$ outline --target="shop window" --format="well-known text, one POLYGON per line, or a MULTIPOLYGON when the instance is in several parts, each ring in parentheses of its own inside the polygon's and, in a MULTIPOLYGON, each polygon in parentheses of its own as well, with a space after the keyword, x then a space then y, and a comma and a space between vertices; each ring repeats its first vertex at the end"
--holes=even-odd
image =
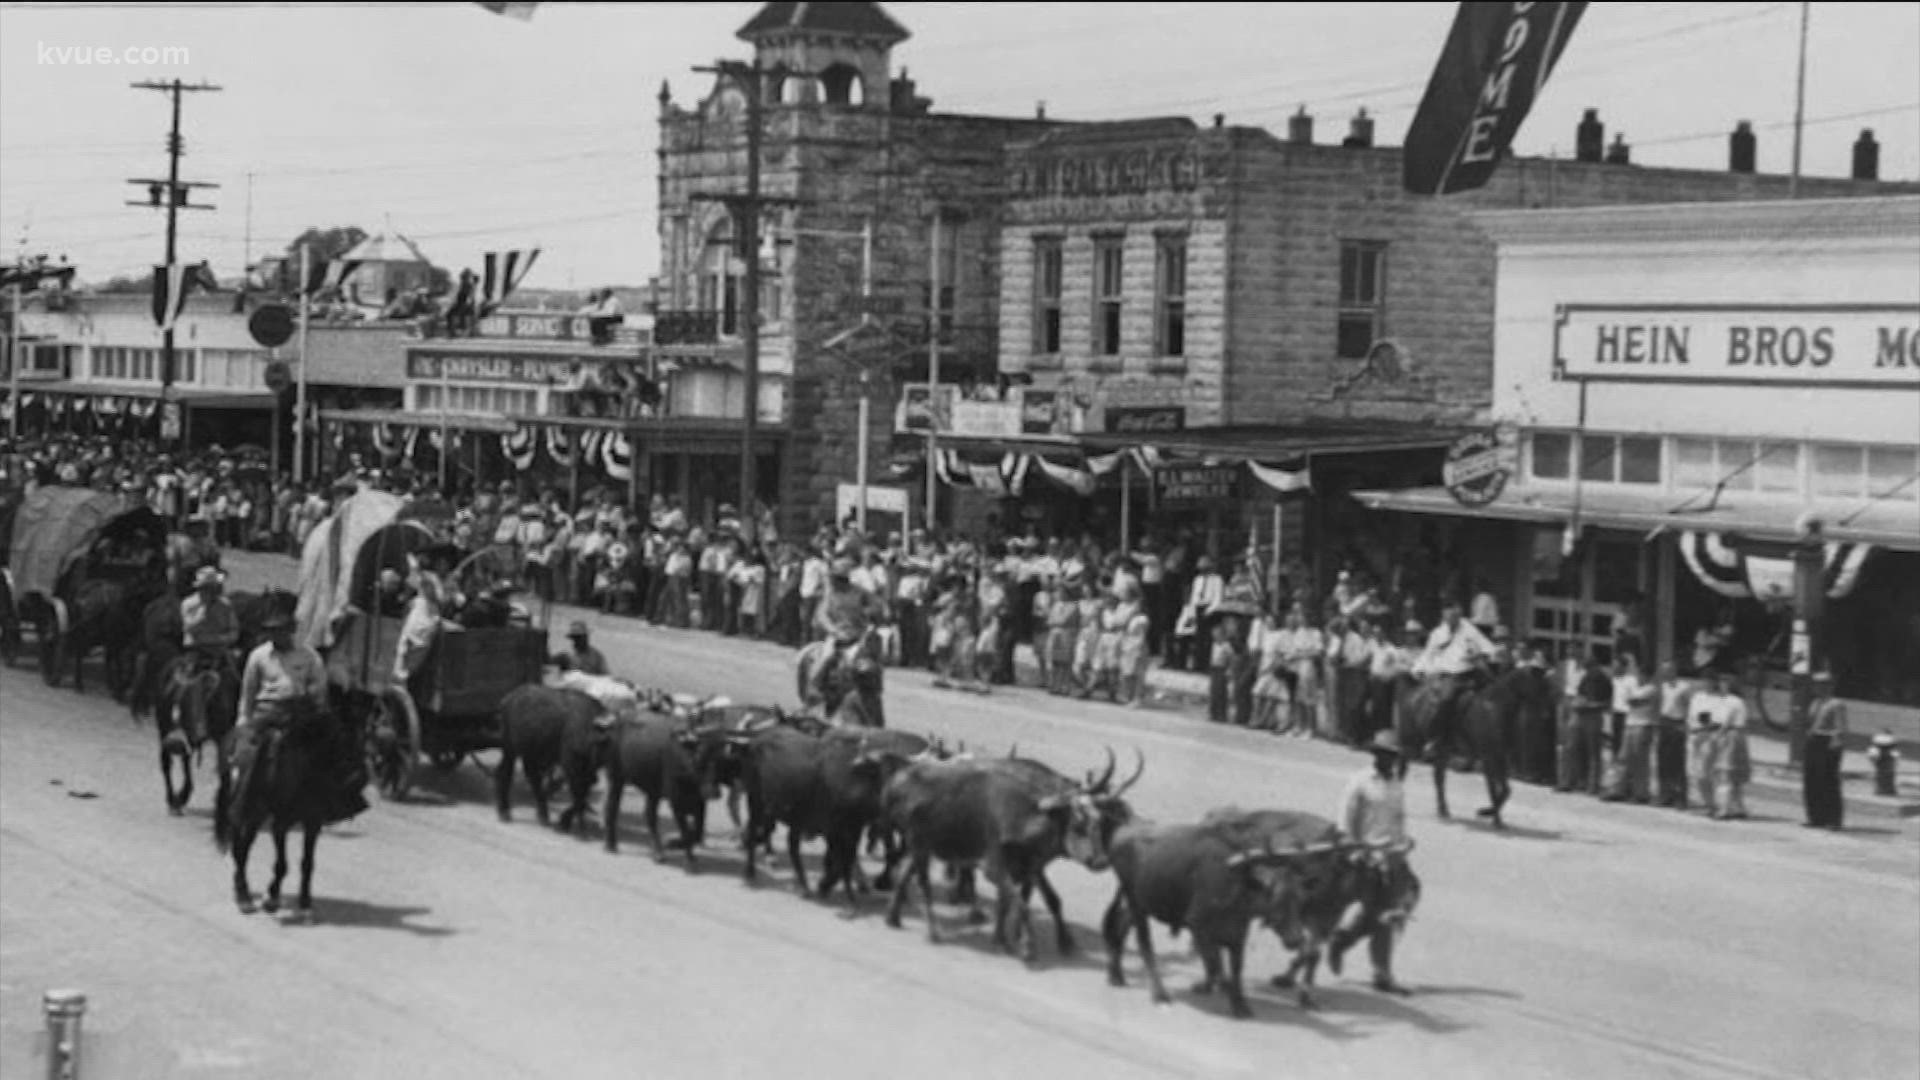
POLYGON ((1798 443, 1762 443, 1756 449, 1758 456, 1754 472, 1756 490, 1763 493, 1799 495, 1803 489, 1800 464, 1801 448, 1798 443))
POLYGON ((1920 451, 1889 447, 1874 447, 1867 450, 1867 483, 1869 496, 1879 498, 1895 498, 1903 496, 1910 501, 1920 499, 1920 451))
POLYGON ((720 283, 722 291, 720 311, 720 333, 724 336, 735 336, 739 333, 740 317, 741 275, 728 274, 723 276, 720 283))
POLYGON ((1701 439, 1675 438, 1674 443, 1674 481, 1676 486, 1684 489, 1711 488, 1719 479, 1715 459, 1715 443, 1711 440, 1701 439))
POLYGON ((1337 345, 1338 357, 1350 359, 1365 359, 1374 343, 1384 336, 1384 307, 1386 260, 1386 244, 1372 241, 1342 241, 1340 253, 1340 282, 1337 345))
POLYGON ((1855 499, 1866 495, 1866 455, 1863 448, 1855 446, 1833 445, 1819 445, 1814 448, 1812 478, 1814 498, 1841 499, 1855 499))
POLYGON ((1063 283, 1063 255, 1061 241, 1057 238, 1044 238, 1035 240, 1033 256, 1034 292, 1033 325, 1034 331, 1033 352, 1038 355, 1053 355, 1061 351, 1063 283))
POLYGON ((1156 296, 1156 355, 1164 357, 1183 357, 1185 352, 1187 252, 1187 237, 1183 234, 1169 234, 1157 237, 1156 296))
MULTIPOLYGON (((959 227, 952 227, 941 239, 938 255, 939 259, 938 276, 941 283, 937 307, 940 341, 951 342, 954 332, 957 297, 959 227)), ((929 284, 921 286, 922 309, 936 309, 929 284)))
POLYGON ((191 384, 198 383, 199 365, 197 351, 175 351, 175 364, 174 381, 178 383, 191 384))
POLYGON ((1625 437, 1620 439, 1619 454, 1619 482, 1625 484, 1657 485, 1661 482, 1662 468, 1662 441, 1656 437, 1625 437))
POLYGON ((1095 268, 1094 355, 1117 356, 1121 353, 1124 273, 1123 236, 1104 236, 1095 238, 1095 268))
POLYGON ((1618 439, 1612 436, 1583 435, 1580 445, 1580 476, 1582 480, 1593 482, 1612 482, 1616 479, 1618 463, 1618 439))
POLYGON ((1536 479, 1567 480, 1571 474, 1571 436, 1565 433, 1553 432, 1539 432, 1531 435, 1530 444, 1531 473, 1536 479))

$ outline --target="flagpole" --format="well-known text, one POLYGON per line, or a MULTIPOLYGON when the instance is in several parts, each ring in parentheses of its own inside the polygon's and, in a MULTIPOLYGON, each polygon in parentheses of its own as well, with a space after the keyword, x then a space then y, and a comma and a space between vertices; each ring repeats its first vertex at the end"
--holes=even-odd
POLYGON ((307 476, 305 434, 308 418, 308 327, 310 319, 310 299, 311 249, 309 244, 303 243, 301 249, 300 294, 300 315, 298 341, 298 365, 296 387, 296 411, 294 437, 294 458, 293 467, 295 483, 304 481, 307 476))

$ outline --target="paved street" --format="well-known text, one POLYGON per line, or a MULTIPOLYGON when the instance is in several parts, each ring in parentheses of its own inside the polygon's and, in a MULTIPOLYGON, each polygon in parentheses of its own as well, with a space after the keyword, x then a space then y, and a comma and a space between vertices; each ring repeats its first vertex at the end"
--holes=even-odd
MULTIPOLYGON (((515 824, 494 821, 485 773, 468 763, 402 805, 382 804, 320 843, 316 926, 294 927, 232 909, 227 865, 210 842, 208 774, 184 820, 165 815, 152 733, 97 691, 48 690, 30 667, 0 671, 0 1076, 29 1076, 44 1068, 40 993, 60 985, 87 991, 87 1077, 996 1076, 1204 1077, 1253 1076, 1892 1078, 1920 1073, 1920 833, 1913 824, 1838 835, 1809 832, 1778 816, 1736 825, 1519 789, 1508 836, 1435 820, 1423 770, 1410 799, 1425 895, 1399 964, 1416 997, 1390 1000, 1368 989, 1364 949, 1354 952, 1344 980, 1323 972, 1322 1010, 1308 1015, 1274 992, 1256 988, 1256 1020, 1242 1023, 1184 992, 1170 1009, 1152 1006, 1130 950, 1130 988, 1106 986, 1097 927, 1111 881, 1068 866, 1054 871, 1084 955, 1027 969, 945 908, 950 943, 930 947, 917 916, 893 932, 872 897, 861 912, 793 896, 783 866, 757 889, 744 886, 723 810, 701 875, 651 862, 631 798, 619 856, 539 829, 522 794, 515 824)), ((931 689, 924 675, 894 673, 888 687, 894 724, 1039 758, 1070 772, 1098 765, 1103 744, 1148 758, 1134 807, 1159 821, 1188 820, 1219 804, 1283 805, 1330 814, 1344 779, 1364 762, 1347 751, 1205 726, 1187 715, 1067 703, 1024 689, 975 698, 931 689)), ((791 657, 773 647, 593 618, 615 670, 643 684, 757 700, 791 700, 791 657)), ((1197 960, 1158 930, 1174 988, 1198 977, 1197 960)), ((1282 956, 1269 935, 1250 952, 1249 973, 1263 983, 1282 956)), ((235 587, 248 586, 248 567, 291 576, 290 561, 245 559, 235 587)), ((1478 777, 1458 778, 1457 809, 1478 806, 1478 777)), ((255 888, 263 888, 271 858, 255 852, 255 888)))

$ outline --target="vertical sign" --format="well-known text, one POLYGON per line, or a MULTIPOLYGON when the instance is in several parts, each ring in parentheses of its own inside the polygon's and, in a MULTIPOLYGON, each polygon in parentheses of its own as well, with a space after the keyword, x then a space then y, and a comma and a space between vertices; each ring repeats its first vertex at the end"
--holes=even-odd
POLYGON ((1487 183, 1535 102, 1587 4, 1583 2, 1471 2, 1463 2, 1407 136, 1403 158, 1404 188, 1416 194, 1445 194, 1476 189, 1487 183))

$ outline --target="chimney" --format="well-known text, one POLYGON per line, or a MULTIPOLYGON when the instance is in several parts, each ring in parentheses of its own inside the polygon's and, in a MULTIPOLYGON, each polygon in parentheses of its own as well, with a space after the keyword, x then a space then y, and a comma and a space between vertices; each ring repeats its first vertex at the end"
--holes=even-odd
POLYGON ((1361 107, 1350 123, 1350 132, 1342 144, 1345 148, 1367 148, 1373 146, 1373 135, 1374 121, 1368 116, 1365 108, 1361 107))
POLYGON ((1875 139, 1872 129, 1863 129, 1853 148, 1852 179, 1873 181, 1878 179, 1879 145, 1875 139))
POLYGON ((1038 120, 1046 120, 1046 101, 1039 101, 1036 106, 1036 111, 1035 118, 1038 120))
POLYGON ((1577 128, 1576 139, 1576 160, 1581 162, 1598 163, 1602 161, 1604 141, 1604 126, 1598 117, 1598 110, 1594 108, 1587 108, 1582 119, 1577 128))
POLYGON ((1630 155, 1629 146, 1625 143, 1622 135, 1616 134, 1613 142, 1608 148, 1604 162, 1611 165, 1626 165, 1630 163, 1630 155))
POLYGON ((1730 138, 1729 170, 1733 172, 1750 174, 1756 172, 1756 140, 1750 121, 1740 120, 1730 138))
POLYGON ((1297 113, 1289 119, 1288 132, 1288 142, 1298 145, 1311 145, 1313 140, 1313 119, 1302 104, 1297 113))
POLYGON ((1224 114, 1214 114, 1213 119, 1213 127, 1216 129, 1222 129, 1224 126, 1224 114))

